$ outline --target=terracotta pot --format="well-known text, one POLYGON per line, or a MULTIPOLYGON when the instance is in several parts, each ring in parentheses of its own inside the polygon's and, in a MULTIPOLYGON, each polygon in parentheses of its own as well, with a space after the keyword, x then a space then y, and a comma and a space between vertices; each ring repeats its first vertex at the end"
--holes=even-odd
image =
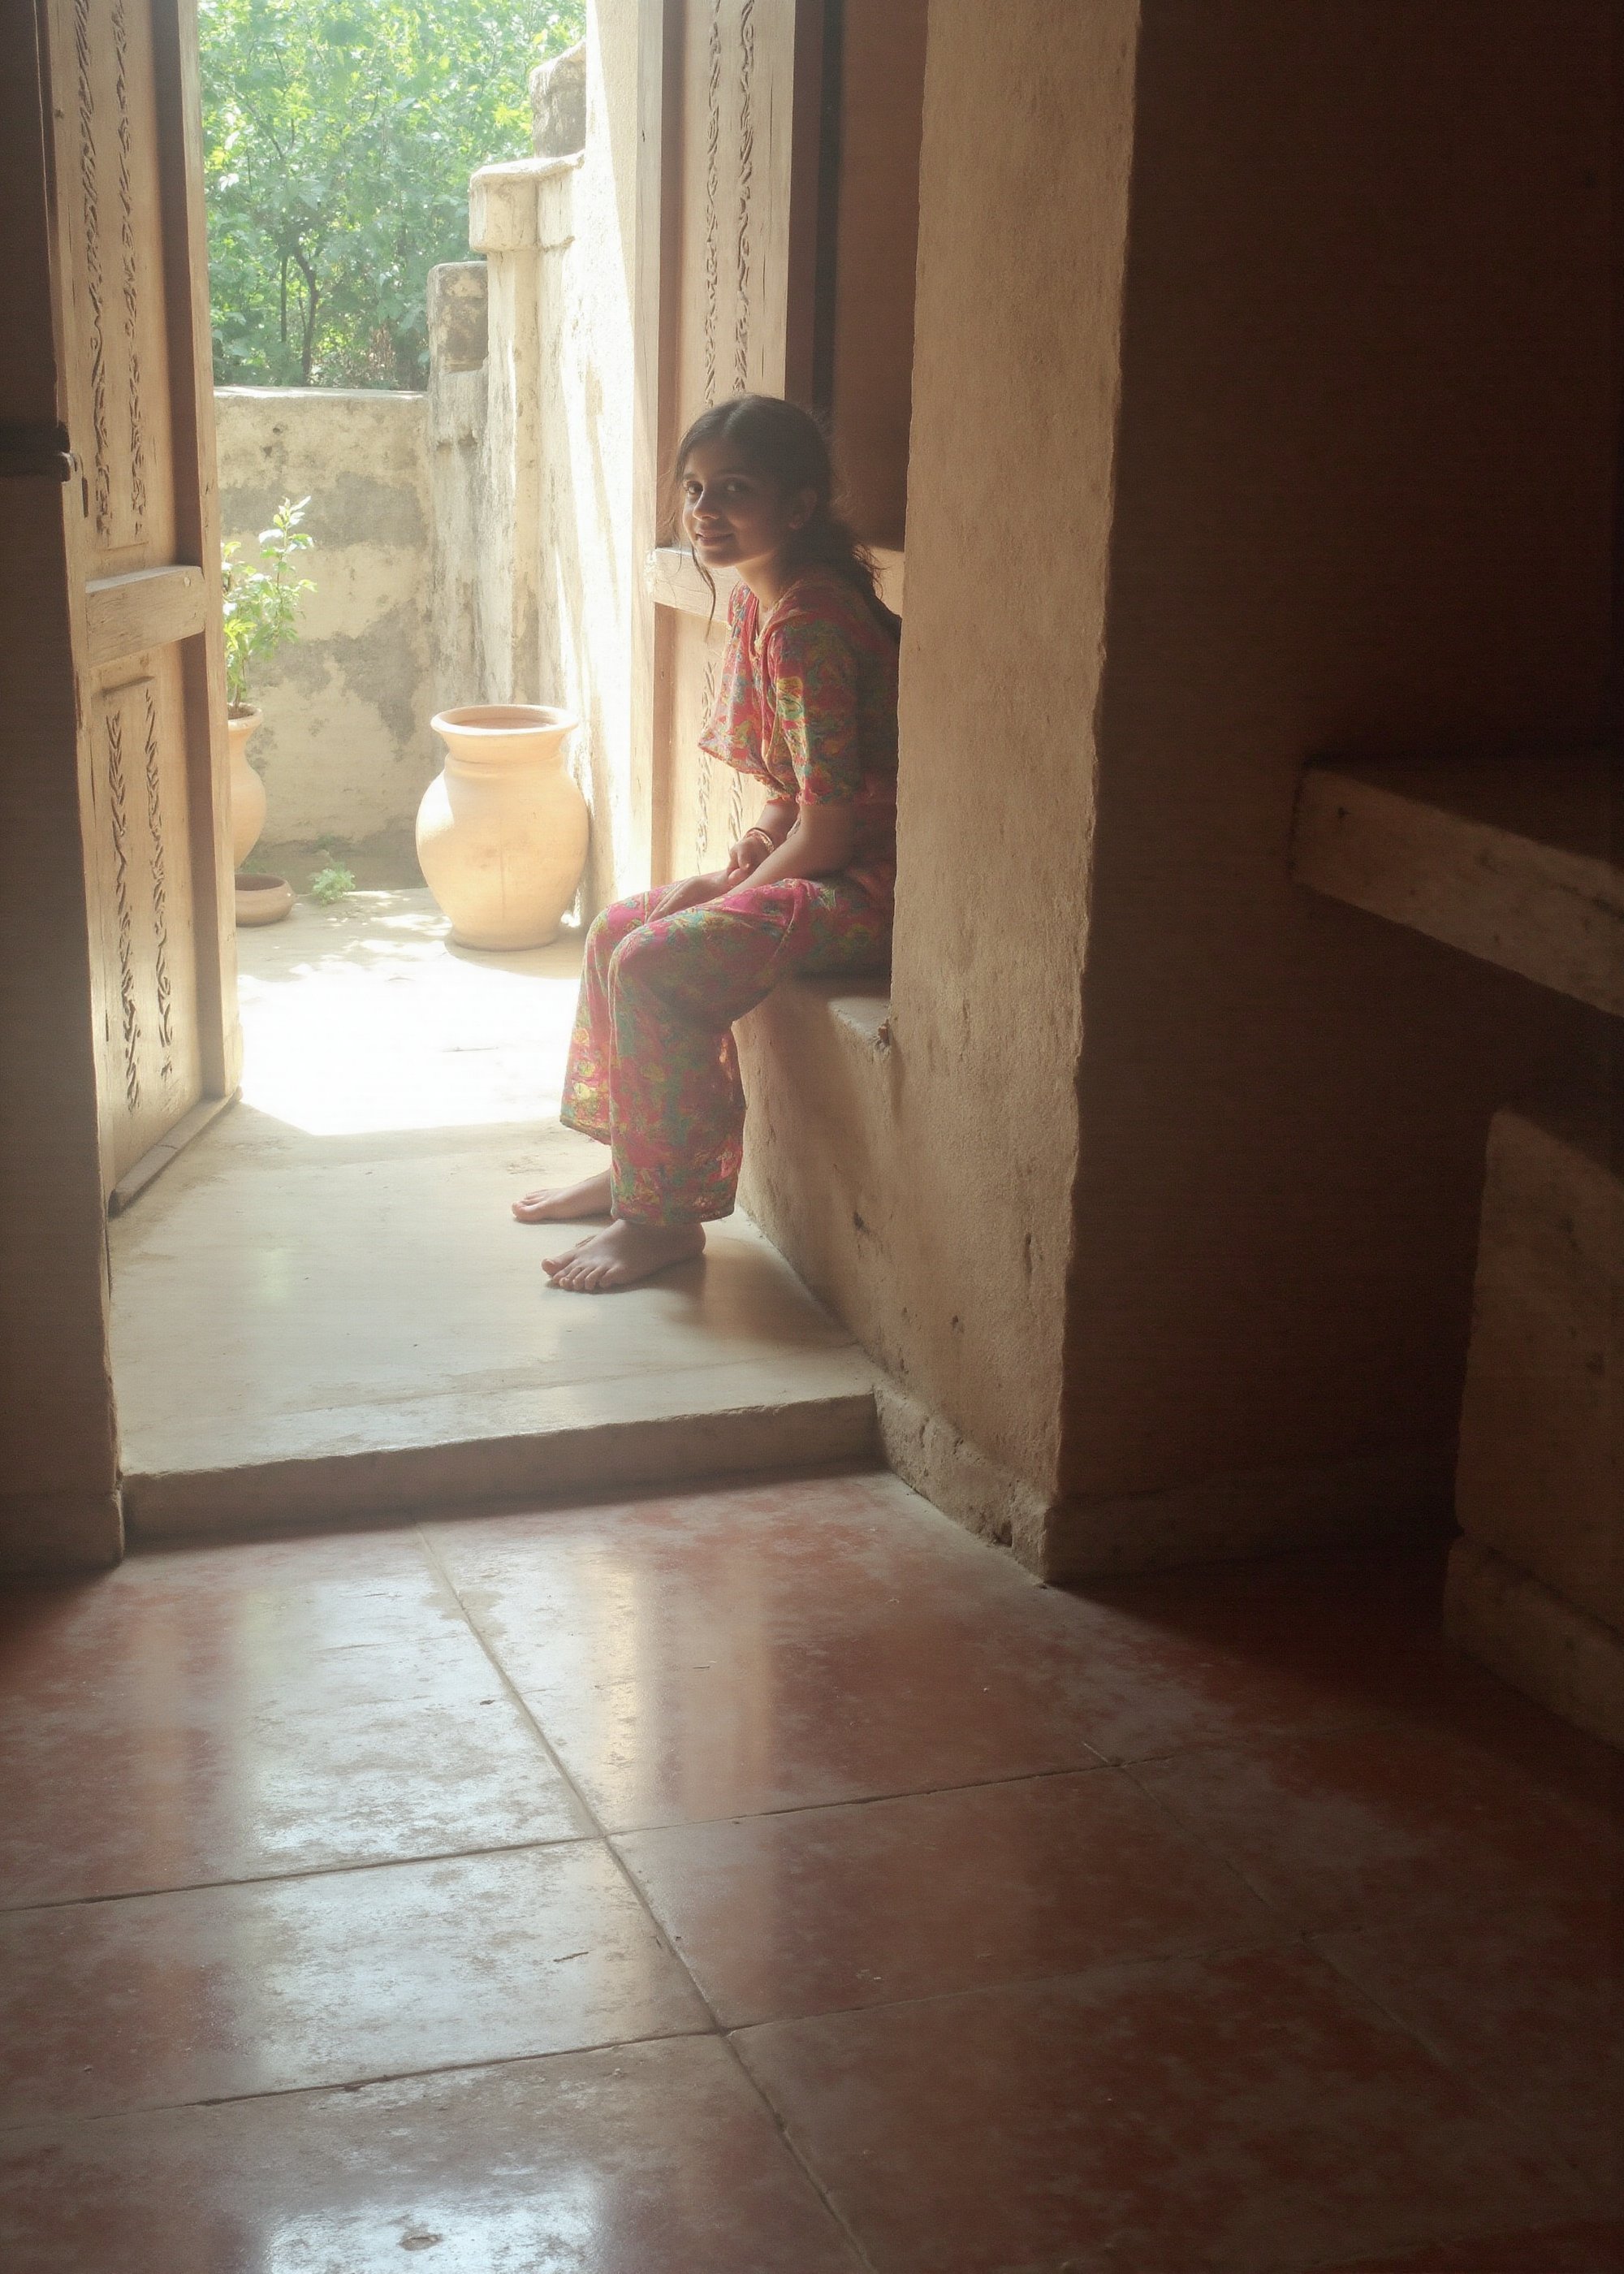
POLYGON ((266 820, 267 795, 262 779, 247 761, 246 744, 261 723, 262 714, 257 708, 244 707, 229 714, 227 722, 229 748, 229 795, 234 866, 239 870, 260 836, 266 820))
POLYGON ((426 884, 452 925, 452 939, 468 946, 496 950, 538 946, 553 939, 579 886, 588 843, 588 806, 564 764, 564 742, 578 722, 561 711, 538 705, 459 707, 436 715, 431 726, 447 745, 445 769, 423 796, 417 824, 417 849, 426 884))
POLYGON ((295 896, 290 884, 284 878, 268 874, 239 872, 235 880, 236 921, 239 927, 267 924, 285 918, 293 907, 295 896))

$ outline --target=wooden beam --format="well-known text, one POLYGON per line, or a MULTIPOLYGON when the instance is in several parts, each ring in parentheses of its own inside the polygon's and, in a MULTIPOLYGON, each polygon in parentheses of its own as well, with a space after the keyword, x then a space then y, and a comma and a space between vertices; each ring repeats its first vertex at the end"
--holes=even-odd
POLYGON ((207 580, 201 568, 182 565, 153 568, 88 582, 86 588, 89 659, 93 668, 145 650, 162 647, 204 631, 210 617, 207 580))
POLYGON ((1301 883, 1614 1014, 1624 1014, 1624 787, 1616 754, 1593 749, 1378 764, 1321 763, 1306 769, 1299 797, 1292 850, 1292 873, 1301 883))

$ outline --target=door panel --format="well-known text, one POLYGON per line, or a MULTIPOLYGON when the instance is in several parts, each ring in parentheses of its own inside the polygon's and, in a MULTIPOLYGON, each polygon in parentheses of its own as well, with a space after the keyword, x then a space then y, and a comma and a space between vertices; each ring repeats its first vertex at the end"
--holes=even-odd
POLYGON ((99 915, 103 968, 109 976, 106 1080, 116 1083, 120 1176, 159 1143, 202 1096, 186 808, 185 752, 178 657, 171 645, 99 675, 91 711, 91 773, 96 879, 93 899, 99 915))
POLYGON ((95 920, 102 1176, 112 1206, 126 1201, 236 1087, 237 1058, 210 361, 196 87, 194 0, 41 0, 54 171, 55 283, 63 412, 75 464, 67 518, 71 552, 86 879, 95 920))
POLYGON ((84 563, 87 576, 167 561, 174 552, 173 443, 163 290, 159 139, 151 21, 145 0, 71 0, 73 162, 67 183, 75 328, 80 350, 69 362, 70 431, 86 464, 89 492, 84 563))

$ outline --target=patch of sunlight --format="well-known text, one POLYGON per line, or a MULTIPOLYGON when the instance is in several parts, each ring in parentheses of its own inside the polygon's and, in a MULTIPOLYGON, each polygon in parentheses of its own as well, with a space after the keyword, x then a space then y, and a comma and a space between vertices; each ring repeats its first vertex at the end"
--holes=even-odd
POLYGON ((557 1111, 578 982, 580 935, 567 936, 547 947, 510 953, 481 953, 450 945, 447 924, 426 892, 359 892, 327 910, 301 900, 285 922, 238 933, 239 1000, 244 1033, 243 1097, 254 1107, 312 1135, 341 1135, 538 1120, 557 1111))
MULTIPOLYGON (((444 2199, 410 2192, 410 2211, 400 2209, 400 2186, 379 2187, 374 2198, 356 2207, 334 2207, 300 2213, 278 2224, 262 2240, 254 2264, 265 2274, 311 2274, 321 2268, 374 2266, 402 2254, 425 2253, 422 2263, 441 2274, 538 2274, 538 2270, 608 2263, 599 2253, 622 2228, 619 2205, 605 2201, 595 2174, 573 2168, 561 2157, 525 2174, 513 2202, 492 2200, 494 2191, 471 2185, 444 2199)), ((418 2263, 408 2255, 402 2264, 418 2263)))

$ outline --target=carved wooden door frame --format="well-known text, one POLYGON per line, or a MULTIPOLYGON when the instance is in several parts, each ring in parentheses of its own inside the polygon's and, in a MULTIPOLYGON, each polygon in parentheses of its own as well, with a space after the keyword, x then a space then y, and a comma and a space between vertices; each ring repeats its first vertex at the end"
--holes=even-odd
POLYGON ((240 1073, 220 588, 211 339, 203 201, 195 0, 37 0, 44 115, 50 143, 53 295, 61 417, 71 456, 65 495, 83 842, 94 933, 94 1016, 102 1043, 99 1099, 103 1180, 111 1210, 124 1205, 235 1093, 240 1073))
POLYGON ((825 0, 642 0, 636 323, 638 359, 635 440, 635 546, 650 568, 635 638, 635 764, 645 775, 652 878, 661 883, 717 854, 756 802, 741 775, 719 787, 693 742, 721 634, 671 557, 667 473, 681 431, 708 402, 750 390, 813 401, 816 357, 825 53, 825 0))

